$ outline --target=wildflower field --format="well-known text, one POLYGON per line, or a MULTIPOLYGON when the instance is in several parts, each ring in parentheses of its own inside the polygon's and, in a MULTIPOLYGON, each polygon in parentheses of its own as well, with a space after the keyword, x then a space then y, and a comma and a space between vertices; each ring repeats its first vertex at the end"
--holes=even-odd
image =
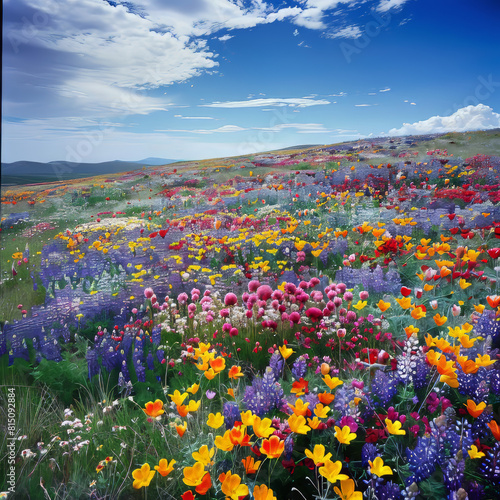
MULTIPOLYGON (((235 158, 180 163, 103 177, 2 189, 1 270, 0 409, 2 432, 0 454, 0 497, 27 499, 323 499, 497 499, 500 482, 500 290, 500 157, 478 150, 462 157, 450 151, 467 133, 440 137, 384 139, 339 145, 292 149, 235 158), (444 147, 429 149, 430 142, 439 139, 444 147)), ((473 134, 487 142, 489 135, 473 134)))

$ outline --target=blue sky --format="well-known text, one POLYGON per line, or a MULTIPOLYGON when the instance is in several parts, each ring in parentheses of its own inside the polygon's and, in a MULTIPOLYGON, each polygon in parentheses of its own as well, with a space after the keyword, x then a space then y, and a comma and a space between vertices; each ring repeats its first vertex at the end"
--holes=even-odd
POLYGON ((241 0, 140 0, 124 2, 108 0, 4 0, 3 31, 2 162, 15 160, 96 162, 116 159, 135 160, 150 156, 190 160, 251 153, 302 144, 328 144, 367 137, 500 127, 500 4, 495 0, 307 0, 285 1, 241 0))

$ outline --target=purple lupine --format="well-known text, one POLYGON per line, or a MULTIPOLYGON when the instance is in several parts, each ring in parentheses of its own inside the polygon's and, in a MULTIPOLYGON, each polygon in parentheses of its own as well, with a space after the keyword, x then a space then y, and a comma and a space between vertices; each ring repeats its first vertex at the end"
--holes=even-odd
POLYGON ((134 366, 137 378, 139 382, 145 382, 146 380, 146 372, 145 367, 144 367, 139 359, 138 358, 134 364, 134 366))
POLYGON ((362 448, 361 451, 361 458, 362 466, 366 468, 369 464, 369 461, 373 461, 379 454, 378 449, 376 445, 372 443, 365 443, 362 448))
POLYGON ((415 482, 419 482, 431 476, 435 469, 438 457, 438 451, 435 439, 431 437, 419 437, 416 446, 413 451, 408 447, 406 451, 410 470, 412 474, 408 479, 408 484, 415 482))
POLYGON ((273 372, 276 381, 277 380, 278 380, 281 376, 284 364, 284 360, 280 354, 278 350, 277 350, 275 351, 274 351, 270 358, 269 365, 273 372))
POLYGON ((372 382, 371 389, 372 395, 378 397, 381 405, 385 407, 392 399, 397 393, 397 382, 395 377, 391 376, 380 370, 377 370, 374 378, 372 382))
POLYGON ((240 411, 237 402, 225 402, 223 408, 224 421, 226 425, 226 429, 232 429, 236 421, 241 419, 240 411))
POLYGON ((160 344, 161 342, 161 326, 157 325, 152 329, 152 340, 154 345, 156 346, 160 344))
POLYGON ((98 353, 96 349, 91 349, 90 347, 87 351, 86 356, 88 368, 88 378, 91 379, 100 372, 100 368, 98 360, 98 353))
POLYGON ((307 364, 306 359, 303 355, 298 357, 293 364, 291 372, 292 372, 293 377, 297 380, 304 377, 306 375, 307 371, 307 364))

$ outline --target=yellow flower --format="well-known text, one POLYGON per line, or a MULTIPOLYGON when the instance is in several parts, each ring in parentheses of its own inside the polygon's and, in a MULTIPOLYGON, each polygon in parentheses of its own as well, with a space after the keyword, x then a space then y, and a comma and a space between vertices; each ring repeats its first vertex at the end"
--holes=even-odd
POLYGON ((308 411, 309 402, 305 403, 300 398, 296 400, 295 406, 288 403, 288 406, 291 408, 295 415, 301 415, 305 416, 309 410, 308 411))
POLYGON ((399 303, 401 307, 405 310, 411 307, 411 297, 404 297, 400 299, 394 299, 399 303))
POLYGON ((316 415, 313 419, 309 418, 308 417, 307 422, 310 428, 314 430, 318 428, 321 423, 321 422, 316 415))
POLYGON ((459 285, 461 289, 465 289, 470 286, 471 286, 471 283, 469 283, 463 278, 461 278, 459 282, 459 285))
POLYGON ((434 320, 437 326, 442 326, 447 321, 447 317, 445 316, 441 316, 438 312, 437 314, 433 316, 433 320, 434 320))
POLYGON ((306 419, 303 415, 299 415, 293 414, 288 419, 288 423, 290 428, 292 432, 299 434, 306 434, 312 429, 306 425, 306 419))
POLYGON ((471 459, 481 458, 485 456, 485 453, 481 452, 479 452, 477 446, 473 445, 472 445, 470 450, 468 450, 468 453, 471 459))
POLYGON ((253 420, 253 430, 255 435, 260 438, 267 438, 274 433, 275 429, 271 426, 272 420, 268 418, 262 419, 256 415, 253 420))
POLYGON ((426 317, 426 312, 420 307, 414 307, 416 308, 412 310, 411 315, 416 320, 426 317))
POLYGON ((386 418, 385 421, 387 428, 387 429, 390 434, 397 435, 405 435, 406 431, 405 430, 401 430, 401 427, 402 423, 398 420, 394 421, 393 423, 390 419, 386 418))
POLYGON ((314 414, 319 418, 327 418, 328 412, 329 414, 330 408, 327 406, 322 405, 324 404, 318 403, 314 409, 314 414))
POLYGON ((285 345, 279 347, 279 350, 282 356, 285 360, 289 358, 294 352, 293 349, 289 348, 285 345))
POLYGON ((329 375, 327 375, 322 379, 329 388, 331 390, 335 389, 338 386, 343 384, 343 381, 342 381, 336 377, 332 377, 329 375))
POLYGON ((392 469, 388 466, 384 466, 384 463, 382 458, 380 457, 376 457, 373 462, 369 460, 370 469, 371 473, 376 475, 380 477, 384 475, 392 475, 393 473, 392 469))
POLYGON ((173 459, 169 463, 167 459, 162 459, 159 461, 159 465, 155 466, 154 468, 160 475, 164 477, 168 475, 174 469, 173 465, 177 462, 173 459))
POLYGON ((312 453, 309 449, 305 449, 305 453, 307 457, 311 459, 315 464, 317 466, 323 465, 325 462, 331 458, 332 454, 330 453, 325 454, 325 447, 320 444, 316 444, 312 453))
POLYGON ((255 417, 250 410, 245 411, 247 412, 242 412, 240 413, 241 417, 241 420, 242 424, 248 427, 252 426, 254 421, 255 417))
POLYGON ((201 402, 201 400, 200 400, 196 402, 192 400, 190 400, 187 408, 189 412, 195 412, 199 409, 201 402))
POLYGON ((390 309, 391 303, 389 302, 385 302, 381 298, 377 304, 378 308, 382 311, 380 312, 385 312, 389 307, 390 309))
POLYGON ((335 485, 334 489, 335 493, 340 496, 340 500, 362 500, 363 496, 362 492, 355 491, 355 485, 353 479, 346 479, 341 481, 341 491, 335 485))
POLYGON ((177 389, 176 391, 175 389, 174 394, 169 394, 169 395, 171 399, 177 406, 181 406, 188 395, 187 393, 183 393, 181 394, 177 389))
POLYGON ((345 424, 341 430, 340 427, 336 426, 334 427, 335 431, 336 431, 334 435, 340 443, 349 445, 351 441, 357 437, 356 433, 352 433, 349 426, 345 424))
POLYGON ((197 462, 201 462, 204 466, 209 465, 213 463, 211 460, 214 455, 216 449, 212 447, 209 452, 207 445, 203 445, 203 446, 199 448, 198 452, 193 452, 192 455, 193 459, 197 462))
POLYGON ((247 485, 241 484, 241 478, 238 474, 233 474, 229 471, 218 476, 221 483, 221 488, 222 492, 226 495, 226 498, 230 498, 232 500, 239 500, 240 497, 245 497, 250 493, 247 485))
POLYGON ((197 486, 202 483, 203 478, 206 473, 204 464, 200 462, 196 462, 193 467, 185 467, 183 470, 184 478, 183 476, 183 481, 186 485, 191 486, 197 486))
POLYGON ((324 477, 332 484, 338 480, 343 480, 348 479, 348 476, 344 474, 339 474, 342 469, 342 465, 341 461, 332 462, 331 460, 327 460, 323 466, 319 468, 319 473, 324 477))
POLYGON ((357 300, 359 301, 355 304, 353 304, 353 307, 357 309, 357 310, 361 310, 367 305, 367 301, 365 301, 357 300))
POLYGON ((231 442, 230 435, 230 430, 227 430, 223 436, 216 436, 214 443, 217 448, 222 450, 223 451, 231 451, 234 447, 233 443, 231 442))
POLYGON ((276 498, 272 489, 268 489, 267 485, 263 484, 259 486, 255 485, 253 492, 253 494, 254 500, 276 500, 276 498))
POLYGON ((199 389, 200 385, 196 383, 195 383, 187 389, 187 393, 188 392, 194 395, 195 394, 196 394, 199 389))
POLYGON ((133 488, 138 489, 149 486, 152 479, 155 474, 155 471, 151 471, 148 463, 144 463, 140 469, 135 469, 132 473, 134 480, 133 484, 133 488))
POLYGON ((224 421, 224 416, 219 412, 215 413, 217 414, 210 413, 208 417, 207 424, 210 427, 217 429, 223 425, 224 421))
POLYGON ((489 355, 488 354, 484 355, 478 354, 475 360, 475 363, 479 366, 486 367, 496 362, 496 360, 491 360, 489 355))

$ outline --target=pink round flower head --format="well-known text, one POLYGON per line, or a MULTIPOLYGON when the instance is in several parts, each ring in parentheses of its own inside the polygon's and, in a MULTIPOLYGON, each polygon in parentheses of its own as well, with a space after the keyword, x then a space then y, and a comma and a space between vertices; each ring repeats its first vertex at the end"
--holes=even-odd
POLYGON ((257 297, 261 300, 267 301, 272 295, 272 290, 270 286, 266 285, 262 285, 257 288, 256 294, 257 292, 257 297))
POLYGON ((310 318, 313 323, 320 320, 323 316, 323 314, 321 310, 315 307, 311 307, 306 310, 306 316, 310 318))
POLYGON ((345 292, 343 296, 344 300, 348 301, 352 301, 353 300, 353 296, 352 292, 345 292))
POLYGON ((256 280, 253 280, 248 283, 248 291, 251 293, 256 292, 260 285, 260 282, 256 280))
POLYGON ((295 284, 291 283, 286 283, 285 288, 285 292, 292 295, 295 294, 296 290, 296 288, 295 284))
POLYGON ((314 287, 321 282, 320 281, 317 277, 316 277, 312 277, 309 283, 310 288, 311 287, 314 287))
POLYGON ((340 307, 342 304, 342 298, 338 296, 335 296, 333 300, 333 305, 334 303, 335 307, 340 307))
POLYGON ((301 315, 296 311, 293 312, 289 314, 289 320, 296 324, 299 323, 301 315))
POLYGON ((299 284, 299 288, 303 288, 301 289, 306 290, 309 288, 309 283, 305 281, 301 281, 299 284))
POLYGON ((154 292, 152 288, 147 288, 144 290, 144 294, 147 299, 150 299, 154 294, 154 292))
POLYGON ((346 317, 347 322, 351 323, 355 321, 356 321, 357 317, 356 312, 352 311, 348 311, 346 317))
POLYGON ((338 283, 336 286, 338 291, 341 293, 344 293, 347 287, 344 283, 338 283))
POLYGON ((369 295, 368 291, 361 291, 359 294, 360 300, 362 300, 363 301, 368 299, 369 295))
POLYGON ((237 304, 238 300, 236 295, 234 293, 230 292, 225 295, 224 302, 226 306, 231 306, 237 304))
POLYGON ((187 303, 188 297, 188 295, 184 292, 183 292, 178 295, 177 299, 179 303, 180 304, 182 305, 187 303))

